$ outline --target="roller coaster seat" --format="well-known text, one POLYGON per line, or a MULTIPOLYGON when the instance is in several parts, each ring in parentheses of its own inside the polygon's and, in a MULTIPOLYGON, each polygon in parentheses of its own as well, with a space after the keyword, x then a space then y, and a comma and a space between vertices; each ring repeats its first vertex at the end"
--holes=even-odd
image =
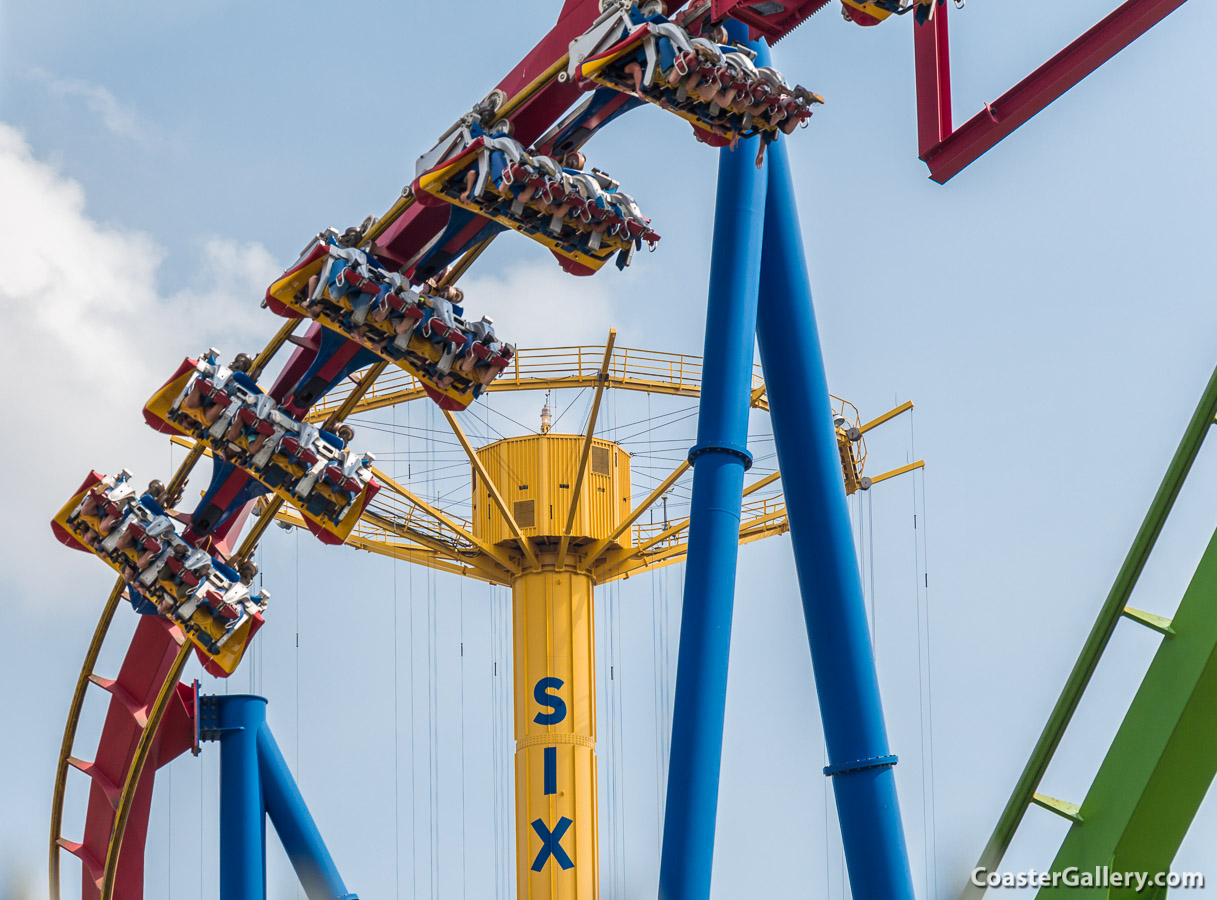
MULTIPOLYGON (((463 146, 420 175, 414 185, 416 199, 425 204, 449 203, 521 233, 549 247, 563 261, 564 267, 579 274, 592 274, 613 254, 620 254, 619 265, 627 265, 635 243, 625 229, 596 228, 604 218, 595 211, 607 207, 591 202, 586 188, 580 188, 573 178, 585 173, 560 167, 554 159, 530 153, 511 137, 484 135, 473 122, 461 128, 463 146), (551 217, 547 228, 537 227, 544 216, 551 217), (611 239, 590 237, 593 231, 608 235, 611 239)), ((642 232, 640 238, 653 246, 660 236, 649 230, 642 232)))
POLYGON ((399 274, 376 268, 371 277, 382 285, 361 321, 356 321, 349 301, 329 297, 326 267, 332 259, 355 260, 367 255, 355 248, 338 248, 328 234, 319 235, 292 267, 267 290, 267 303, 284 315, 310 315, 326 328, 358 343, 383 359, 398 365, 417 378, 429 395, 445 409, 462 410, 479 395, 483 386, 481 378, 456 377, 449 381, 439 369, 453 345, 467 343, 461 308, 452 308, 452 323, 447 322, 446 310, 440 310, 439 327, 430 324, 424 336, 422 325, 437 312, 427 294, 416 294, 399 274))
POLYGON ((121 502, 114 501, 115 488, 125 488, 130 476, 110 478, 93 472, 51 522, 58 540, 96 555, 124 578, 130 600, 138 612, 150 614, 153 610, 179 623, 185 632, 207 657, 203 662, 216 674, 227 674, 234 670, 254 629, 251 617, 259 618, 265 607, 266 594, 244 601, 235 619, 200 608, 207 591, 219 591, 222 598, 237 579, 236 573, 203 550, 189 546, 178 533, 168 511, 149 493, 136 498, 129 492, 121 502), (96 513, 113 514, 117 506, 120 518, 103 538, 96 530, 102 524, 96 513), (97 495, 98 486, 109 491, 104 510, 87 511, 86 500, 97 495), (239 630, 243 637, 233 642, 239 630))
POLYGON ((698 139, 716 146, 732 144, 740 138, 758 134, 775 138, 779 130, 788 134, 811 116, 810 106, 823 99, 803 89, 789 87, 774 69, 753 64, 754 54, 745 47, 724 43, 726 35, 716 26, 707 34, 697 35, 690 30, 705 24, 696 16, 681 26, 653 16, 645 17, 633 10, 628 17, 623 14, 615 42, 609 35, 595 42, 589 38, 603 26, 594 26, 585 37, 572 43, 571 74, 584 86, 599 85, 640 98, 674 112, 691 123, 698 139))

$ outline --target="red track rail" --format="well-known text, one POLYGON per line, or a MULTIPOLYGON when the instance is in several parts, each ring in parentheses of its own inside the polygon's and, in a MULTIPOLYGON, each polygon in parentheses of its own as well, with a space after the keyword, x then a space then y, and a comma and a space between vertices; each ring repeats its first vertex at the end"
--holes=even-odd
MULTIPOLYGON (((160 616, 142 616, 125 659, 115 680, 93 676, 90 680, 112 694, 95 760, 88 762, 72 758, 69 763, 90 777, 91 784, 83 839, 77 843, 60 838, 58 844, 82 860, 82 900, 98 900, 107 849, 115 822, 117 802, 149 712, 178 655, 179 645, 174 626, 160 616)), ((192 747, 194 731, 192 689, 180 683, 155 737, 153 747, 137 789, 127 824, 115 882, 114 900, 143 900, 144 853, 155 770, 192 747)))

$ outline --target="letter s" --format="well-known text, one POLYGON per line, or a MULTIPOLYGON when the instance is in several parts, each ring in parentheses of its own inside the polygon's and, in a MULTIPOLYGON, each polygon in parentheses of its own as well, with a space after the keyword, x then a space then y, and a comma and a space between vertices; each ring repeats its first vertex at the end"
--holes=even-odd
POLYGON ((543 707, 551 708, 552 712, 539 712, 534 718, 535 723, 543 725, 551 725, 559 723, 565 719, 567 712, 566 703, 555 693, 549 693, 550 689, 555 692, 565 684, 561 679, 552 676, 539 679, 534 687, 534 698, 539 705, 543 707))

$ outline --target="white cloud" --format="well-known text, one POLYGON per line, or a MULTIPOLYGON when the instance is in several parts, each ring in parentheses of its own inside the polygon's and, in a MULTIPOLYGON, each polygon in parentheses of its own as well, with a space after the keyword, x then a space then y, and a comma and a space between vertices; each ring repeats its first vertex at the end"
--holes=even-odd
POLYGON ((166 252, 149 235, 96 221, 87 214, 83 188, 37 158, 20 132, 0 122, 0 292, 0 379, 4 383, 3 417, 10 435, 0 450, 0 466, 6 477, 4 516, 0 518, 0 559, 10 583, 8 594, 26 595, 33 600, 70 596, 83 584, 105 583, 94 574, 102 564, 54 544, 47 522, 91 467, 110 472, 126 465, 141 479, 166 476, 169 464, 165 441, 143 425, 140 407, 183 358, 214 344, 230 355, 242 349, 260 347, 277 323, 258 306, 267 284, 282 270, 263 247, 214 237, 201 244, 198 271, 190 283, 165 292, 158 283, 158 271, 166 252))
POLYGON ((494 319, 496 332, 500 338, 526 348, 603 343, 620 313, 616 302, 619 292, 605 281, 606 273, 574 279, 551 260, 511 264, 499 272, 466 275, 460 282, 466 296, 465 312, 474 319, 486 313, 494 319))
POLYGON ((52 95, 80 101, 92 112, 99 117, 106 128, 115 135, 139 141, 147 141, 153 136, 154 130, 132 107, 121 101, 106 88, 83 79, 58 77, 38 67, 31 67, 24 72, 27 76, 43 85, 52 95))

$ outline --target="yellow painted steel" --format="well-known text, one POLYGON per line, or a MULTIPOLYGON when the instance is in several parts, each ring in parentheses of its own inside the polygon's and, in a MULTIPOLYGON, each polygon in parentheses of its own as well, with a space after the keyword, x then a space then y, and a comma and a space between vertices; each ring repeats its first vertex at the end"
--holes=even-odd
POLYGON ((54 788, 50 826, 49 880, 51 900, 59 900, 61 895, 60 880, 60 841, 62 830, 63 808, 69 764, 86 692, 105 638, 125 588, 125 582, 120 578, 116 582, 104 607, 80 671, 70 706, 62 741, 54 788))
POLYGON ((863 434, 906 412, 913 410, 914 405, 911 401, 907 401, 902 404, 866 423, 858 426, 859 432, 863 434))
POLYGON ((865 0, 841 0, 847 5, 871 16, 879 21, 885 20, 892 15, 891 11, 885 9, 872 2, 865 2, 865 0))
MULTIPOLYGON (((592 439, 587 474, 580 485, 578 478, 580 455, 584 439, 581 435, 549 434, 508 438, 476 450, 490 481, 497 485, 524 537, 534 540, 560 540, 573 503, 578 500, 570 533, 572 545, 608 537, 630 512, 630 455, 613 441, 592 439)), ((504 519, 494 514, 489 489, 477 478, 473 490, 473 535, 494 545, 512 541, 514 537, 504 519)), ((629 530, 614 542, 620 546, 629 546, 629 530)))
POLYGON ((477 495, 479 482, 484 485, 495 507, 526 558, 530 567, 539 567, 539 561, 531 542, 524 535, 515 519, 513 510, 509 509, 495 480, 489 476, 479 455, 452 414, 444 410, 446 420, 470 461, 474 471, 473 492, 477 495))
MULTIPOLYGON (((569 489, 572 499, 569 503, 558 551, 557 568, 563 569, 585 483, 590 455, 593 448, 595 428, 601 403, 606 385, 607 374, 616 338, 616 329, 610 329, 594 395, 580 448, 579 460, 577 464, 574 486, 569 489)), ((598 452, 603 469, 607 469, 609 457, 602 447, 598 452)), ((542 431, 548 434, 548 426, 542 431)))
POLYGON ((871 480, 872 485, 880 483, 887 480, 917 469, 926 467, 923 459, 894 469, 880 475, 874 476, 871 480))
MULTIPOLYGON (((344 320, 336 320, 322 313, 315 321, 360 345, 364 349, 376 355, 386 364, 392 364, 416 379, 426 382, 432 391, 464 409, 474 398, 474 384, 462 375, 459 379, 460 386, 455 382, 445 389, 432 379, 427 378, 407 354, 397 358, 391 357, 381 345, 382 338, 392 338, 392 334, 371 322, 366 326, 373 330, 359 337, 359 329, 349 327, 344 320)), ((268 290, 268 294, 287 308, 297 317, 309 318, 309 310, 303 305, 310 278, 320 274, 327 258, 324 254, 313 259, 298 263, 278 278, 268 290)), ((439 345, 432 343, 416 331, 411 336, 408 350, 429 363, 439 362, 443 352, 439 345)), ((328 286, 323 293, 329 302, 349 313, 353 311, 349 298, 331 298, 328 286)), ((327 415, 333 408, 332 404, 326 407, 327 415)), ((315 415, 309 419, 316 421, 315 415)))
MULTIPOLYGON (((613 346, 606 377, 601 372, 605 349, 603 345, 526 349, 518 349, 508 368, 487 387, 487 391, 546 390, 564 388, 594 388, 602 382, 609 388, 696 398, 700 393, 702 359, 696 356, 613 346)), ((351 415, 411 401, 426 396, 419 382, 404 370, 388 372, 352 411, 351 415)), ((324 398, 309 415, 310 422, 324 418, 327 410, 341 402, 350 388, 340 384, 324 398)), ((761 369, 756 365, 753 377, 754 385, 762 383, 761 369)), ((767 401, 761 400, 752 405, 767 410, 767 401)))
MULTIPOLYGON (((579 66, 577 76, 613 90, 636 97, 674 113, 686 121, 709 139, 730 142, 741 137, 740 133, 725 124, 719 126, 720 130, 716 132, 714 126, 706 119, 689 110, 662 102, 666 92, 661 89, 662 73, 658 72, 654 89, 645 90, 640 96, 634 92, 632 83, 628 83, 611 70, 620 60, 629 58, 639 50, 640 42, 627 43, 623 41, 616 50, 587 60, 579 66)), ((756 125, 772 133, 777 133, 777 129, 758 118, 756 125)))
MULTIPOLYGON (((700 397, 702 358, 691 355, 613 346, 606 373, 601 372, 605 345, 578 346, 518 349, 509 366, 485 389, 489 392, 596 388, 603 383, 605 388, 692 398, 700 397)), ((354 415, 413 401, 427 396, 419 381, 404 369, 389 369, 348 413, 354 415)), ((307 416, 308 421, 322 421, 335 408, 344 402, 354 386, 345 382, 326 394, 307 416)), ((911 408, 911 402, 862 426, 852 403, 830 395, 834 410, 841 413, 864 433, 892 417, 911 408)), ((764 411, 769 409, 761 367, 754 365, 751 407, 764 411)))
MULTIPOLYGON (((554 235, 547 229, 527 228, 520 220, 496 212, 479 204, 474 197, 462 201, 464 173, 477 168, 479 153, 465 149, 455 157, 420 176, 416 183, 417 188, 455 207, 459 207, 519 233, 548 248, 554 253, 588 269, 594 274, 619 251, 629 249, 633 242, 626 236, 604 233, 600 246, 595 250, 590 250, 578 243, 579 235, 569 240, 554 235)), ((487 195, 497 195, 492 184, 487 189, 487 195)))
POLYGON ((472 537, 487 544, 527 543, 535 560, 512 578, 514 654, 514 713, 516 748, 517 895, 523 900, 596 900, 598 893, 594 578, 586 572, 557 569, 558 545, 575 547, 608 539, 615 548, 630 540, 630 528, 622 526, 630 512, 629 454, 609 441, 549 433, 502 440, 475 451, 472 537), (578 479, 581 463, 587 475, 578 479))
POLYGON ((517 896, 522 900, 595 900, 598 896, 597 791, 595 744, 596 730, 593 580, 584 573, 547 571, 528 573, 513 581, 515 739, 517 743, 516 760, 517 896))

